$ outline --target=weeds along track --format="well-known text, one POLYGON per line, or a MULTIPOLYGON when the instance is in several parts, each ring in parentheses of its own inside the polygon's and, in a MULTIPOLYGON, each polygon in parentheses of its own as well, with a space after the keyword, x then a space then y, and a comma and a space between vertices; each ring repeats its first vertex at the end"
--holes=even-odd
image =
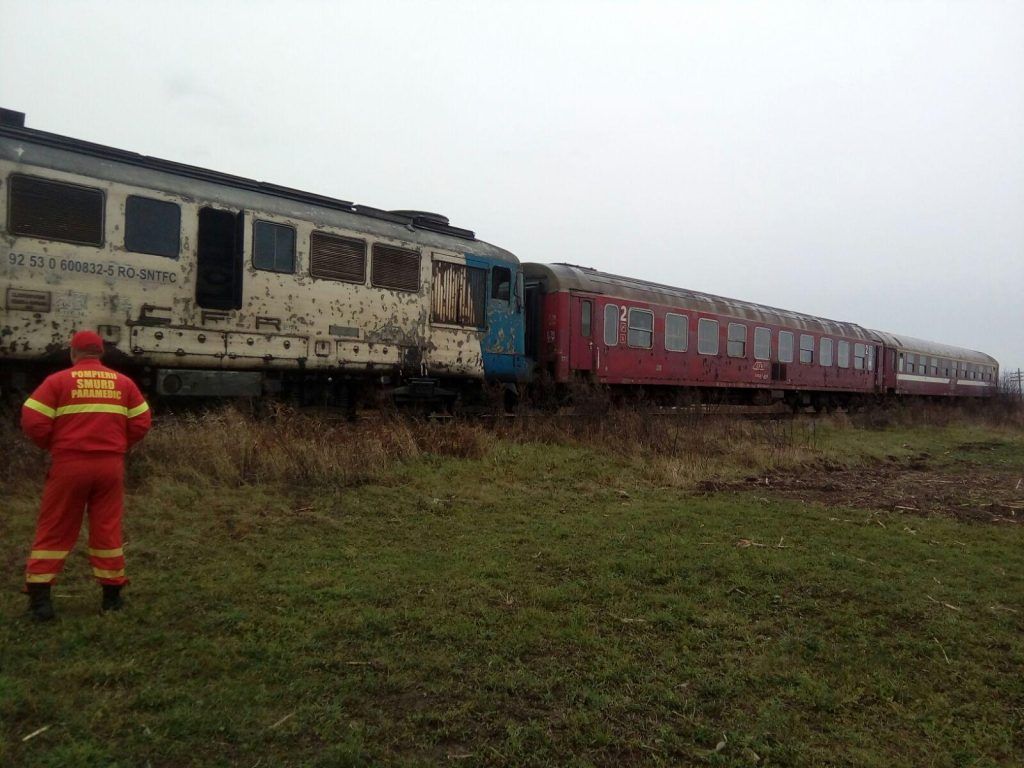
MULTIPOLYGON (((959 425, 1021 432, 1021 414, 966 412, 948 408, 907 408, 851 414, 748 413, 623 407, 552 412, 524 409, 511 416, 481 413, 440 421, 383 410, 364 412, 353 422, 340 412, 276 407, 258 416, 227 406, 207 411, 157 415, 155 429, 128 458, 128 480, 135 485, 165 481, 225 488, 266 484, 304 489, 349 487, 385 480, 396 466, 432 456, 505 462, 516 446, 536 444, 570 447, 594 455, 610 456, 639 470, 647 484, 697 490, 703 482, 724 483, 722 489, 738 490, 737 481, 783 472, 816 476, 885 460, 890 471, 913 459, 914 452, 901 447, 910 431, 916 452, 931 448, 921 426, 943 428, 959 425), (870 446, 899 440, 895 448, 884 452, 870 446)), ((14 413, 7 413, 0 424, 0 490, 38 481, 45 473, 48 457, 20 435, 14 413)))

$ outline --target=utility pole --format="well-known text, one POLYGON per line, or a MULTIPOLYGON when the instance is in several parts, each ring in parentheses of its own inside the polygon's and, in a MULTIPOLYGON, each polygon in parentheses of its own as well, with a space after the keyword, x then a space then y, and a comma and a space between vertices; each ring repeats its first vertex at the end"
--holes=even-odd
POLYGON ((1004 373, 1003 380, 1003 392, 1008 396, 1018 399, 1024 399, 1024 375, 1022 375, 1022 369, 1018 368, 1015 372, 1011 371, 1004 373))

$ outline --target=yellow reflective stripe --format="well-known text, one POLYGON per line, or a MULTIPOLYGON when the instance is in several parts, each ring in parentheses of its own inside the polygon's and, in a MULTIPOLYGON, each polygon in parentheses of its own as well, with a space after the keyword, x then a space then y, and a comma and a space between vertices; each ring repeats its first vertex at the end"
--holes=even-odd
POLYGON ((124 555, 122 546, 114 549, 99 549, 89 548, 87 553, 91 556, 100 557, 116 557, 124 555))
POLYGON ((111 570, 93 568, 93 576, 100 578, 114 578, 123 577, 125 573, 125 569, 111 570))
POLYGON ((79 405, 71 405, 58 407, 55 412, 56 416, 60 416, 84 413, 106 413, 117 414, 127 416, 128 410, 125 406, 102 404, 81 404, 79 405))
POLYGON ((32 550, 29 555, 29 559, 35 559, 54 560, 65 559, 69 553, 68 551, 44 550, 32 550))
POLYGON ((26 575, 26 583, 49 583, 56 579, 57 574, 40 574, 30 573, 26 575))
POLYGON ((28 398, 23 405, 26 407, 52 419, 57 415, 57 411, 54 409, 32 398, 28 398))
POLYGON ((150 409, 147 402, 143 401, 141 404, 133 408, 128 409, 126 414, 129 419, 136 417, 144 413, 150 409))

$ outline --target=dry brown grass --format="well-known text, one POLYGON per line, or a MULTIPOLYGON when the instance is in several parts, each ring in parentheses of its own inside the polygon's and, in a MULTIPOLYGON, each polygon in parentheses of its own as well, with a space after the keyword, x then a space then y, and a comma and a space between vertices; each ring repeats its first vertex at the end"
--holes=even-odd
MULTIPOLYGON (((282 408, 265 418, 255 418, 229 406, 208 412, 160 418, 148 437, 132 454, 128 476, 134 480, 149 477, 234 487, 268 483, 303 485, 309 487, 345 487, 372 481, 398 462, 429 454, 468 458, 481 458, 490 448, 492 437, 480 426, 468 423, 434 424, 394 417, 368 423, 350 424, 282 408)), ((14 485, 24 478, 38 477, 45 471, 46 457, 17 432, 16 424, 8 417, 0 430, 0 484, 14 485)))
POLYGON ((932 426, 941 427, 956 425, 971 424, 995 427, 1024 428, 1024 400, 1000 396, 990 400, 980 400, 957 405, 919 400, 904 401, 894 404, 887 404, 865 410, 853 416, 851 420, 854 426, 871 429, 884 429, 892 427, 932 426))
MULTIPOLYGON (((570 445, 610 453, 639 464, 645 481, 686 488, 709 478, 763 474, 767 471, 833 463, 837 460, 822 433, 865 427, 877 429, 919 425, 943 426, 964 423, 1024 427, 1021 409, 993 403, 984 408, 961 409, 915 404, 876 410, 850 417, 841 414, 818 420, 752 421, 735 418, 659 415, 627 407, 568 417, 526 409, 516 417, 485 421, 428 422, 392 415, 353 424, 311 413, 283 408, 257 419, 230 406, 202 413, 161 417, 149 437, 133 454, 129 465, 130 479, 159 478, 181 482, 232 487, 269 483, 313 487, 346 487, 374 481, 398 463, 429 455, 474 459, 490 454, 499 443, 570 445)), ((45 469, 45 455, 18 434, 16 420, 9 413, 0 424, 0 484, 10 488, 27 478, 39 478, 45 469)))

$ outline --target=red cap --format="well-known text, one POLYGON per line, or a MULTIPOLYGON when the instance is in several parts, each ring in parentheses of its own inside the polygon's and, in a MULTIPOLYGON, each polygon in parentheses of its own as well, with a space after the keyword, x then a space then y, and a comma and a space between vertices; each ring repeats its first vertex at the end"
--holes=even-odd
POLYGON ((72 338, 70 344, 70 348, 74 350, 101 354, 103 351, 103 342, 101 337, 94 331, 83 330, 75 333, 72 338))

